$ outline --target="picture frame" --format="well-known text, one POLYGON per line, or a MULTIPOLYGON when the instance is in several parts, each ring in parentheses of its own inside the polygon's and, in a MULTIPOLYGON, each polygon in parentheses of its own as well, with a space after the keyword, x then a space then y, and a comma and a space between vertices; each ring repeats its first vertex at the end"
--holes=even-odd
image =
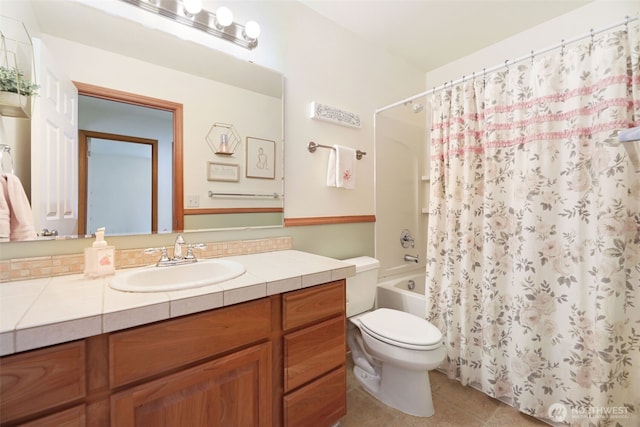
POLYGON ((275 141, 253 137, 246 137, 246 178, 271 179, 275 179, 275 141))
POLYGON ((236 182, 240 180, 240 174, 239 165, 235 164, 231 164, 214 162, 207 162, 207 181, 217 181, 236 182))

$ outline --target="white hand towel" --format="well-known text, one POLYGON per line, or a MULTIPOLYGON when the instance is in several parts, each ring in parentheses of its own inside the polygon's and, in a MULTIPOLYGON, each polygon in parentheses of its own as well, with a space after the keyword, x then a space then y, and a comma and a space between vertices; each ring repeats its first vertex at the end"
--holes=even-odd
POLYGON ((333 145, 333 149, 330 151, 328 163, 327 176, 327 186, 349 189, 355 189, 355 180, 356 150, 351 148, 338 145, 333 145))
POLYGON ((23 187, 18 177, 12 174, 4 174, 3 179, 3 191, 4 201, 8 206, 10 213, 10 241, 36 240, 37 236, 34 225, 32 212, 30 204, 23 187))

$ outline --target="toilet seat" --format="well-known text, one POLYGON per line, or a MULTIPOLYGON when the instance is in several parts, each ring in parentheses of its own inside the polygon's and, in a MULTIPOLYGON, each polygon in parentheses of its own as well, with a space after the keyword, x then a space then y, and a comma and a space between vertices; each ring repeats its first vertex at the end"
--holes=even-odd
POLYGON ((361 327, 366 333, 379 340, 391 345, 408 349, 421 350, 431 350, 441 346, 442 334, 435 326, 426 320, 411 314, 397 310, 381 308, 365 314, 358 318, 361 327))

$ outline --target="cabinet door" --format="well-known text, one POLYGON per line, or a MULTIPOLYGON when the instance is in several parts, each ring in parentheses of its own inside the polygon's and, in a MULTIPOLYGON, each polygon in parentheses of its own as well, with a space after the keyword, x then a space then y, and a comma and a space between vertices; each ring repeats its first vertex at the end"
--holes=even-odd
POLYGON ((58 406, 83 399, 86 393, 85 356, 85 341, 75 342, 8 356, 2 359, 0 375, 0 423, 5 423, 22 417, 26 417, 58 406))
POLYGON ((21 427, 86 427, 86 422, 85 405, 81 405, 47 416, 25 424, 21 424, 21 427))
POLYGON ((272 372, 271 343, 263 343, 157 380, 124 391, 111 396, 111 424, 118 427, 139 426, 169 427, 178 426, 205 426, 209 427, 224 426, 269 426, 272 418, 271 409, 271 378, 272 372))

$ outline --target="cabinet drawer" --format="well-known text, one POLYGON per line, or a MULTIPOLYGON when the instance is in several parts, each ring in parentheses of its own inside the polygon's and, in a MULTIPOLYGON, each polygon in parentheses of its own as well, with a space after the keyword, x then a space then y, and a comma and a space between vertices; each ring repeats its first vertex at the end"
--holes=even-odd
POLYGON ((319 426, 332 426, 342 417, 346 414, 346 369, 344 365, 333 372, 295 391, 284 397, 284 425, 288 427, 319 426))
POLYGON ((249 302, 198 314, 111 334, 109 344, 110 383, 112 387, 125 384, 157 374, 267 338, 271 330, 271 299, 265 299, 249 302))
POLYGON ((0 418, 2 423, 32 414, 83 398, 86 394, 85 341, 79 341, 71 343, 15 355, 2 358, 2 368, 0 372, 0 418))
POLYGON ((337 317, 329 320, 284 336, 284 383, 285 393, 304 384, 345 363, 346 358, 345 327, 345 317, 337 317))
POLYGON ((336 315, 345 313, 346 302, 344 280, 333 282, 333 283, 292 292, 283 295, 283 328, 285 331, 336 315))

